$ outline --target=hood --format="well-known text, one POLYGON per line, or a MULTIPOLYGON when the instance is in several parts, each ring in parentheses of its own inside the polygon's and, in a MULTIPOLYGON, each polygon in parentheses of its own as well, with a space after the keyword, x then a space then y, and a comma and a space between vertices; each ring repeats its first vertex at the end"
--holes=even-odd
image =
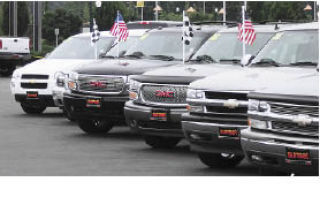
POLYGON ((160 67, 165 67, 170 66, 174 64, 177 64, 177 61, 169 61, 153 60, 139 59, 135 60, 123 59, 117 60, 113 60, 107 59, 109 60, 100 60, 96 61, 93 65, 88 66, 88 64, 85 64, 78 68, 73 71, 77 72, 78 74, 95 75, 137 75, 142 74, 147 71, 159 68, 160 67))
POLYGON ((188 84, 194 81, 202 78, 208 76, 214 75, 225 72, 229 72, 235 70, 243 69, 244 68, 238 65, 220 64, 188 64, 184 65, 181 64, 172 66, 168 68, 161 68, 154 70, 146 72, 142 75, 138 76, 133 76, 132 79, 142 82, 149 83, 167 83, 174 84, 172 83, 179 84, 188 84))
POLYGON ((222 73, 217 75, 208 77, 194 82, 190 84, 190 88, 195 89, 200 89, 218 91, 250 91, 261 90, 271 86, 277 86, 283 84, 287 84, 291 80, 301 77, 307 76, 313 74, 318 74, 315 68, 304 68, 282 67, 276 68, 272 67, 264 68, 250 68, 246 68, 241 70, 222 73))
POLYGON ((43 58, 45 59, 38 60, 31 63, 19 69, 19 73, 20 72, 24 74, 46 74, 53 75, 58 71, 68 72, 69 71, 83 64, 96 61, 97 60, 92 60, 80 59, 82 60, 76 59, 49 59, 43 58))
POLYGON ((308 74, 301 76, 298 77, 286 82, 285 84, 277 85, 279 86, 274 86, 266 87, 266 88, 259 91, 258 90, 259 93, 268 94, 294 95, 298 95, 310 97, 319 97, 319 77, 318 73, 314 73, 308 75, 308 74))

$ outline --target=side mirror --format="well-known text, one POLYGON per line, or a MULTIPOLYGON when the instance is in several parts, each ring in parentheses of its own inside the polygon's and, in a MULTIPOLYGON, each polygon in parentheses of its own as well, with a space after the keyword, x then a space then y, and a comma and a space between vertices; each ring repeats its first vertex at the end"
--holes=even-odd
POLYGON ((246 54, 241 60, 241 65, 243 66, 247 66, 251 61, 254 57, 254 56, 250 54, 246 54))

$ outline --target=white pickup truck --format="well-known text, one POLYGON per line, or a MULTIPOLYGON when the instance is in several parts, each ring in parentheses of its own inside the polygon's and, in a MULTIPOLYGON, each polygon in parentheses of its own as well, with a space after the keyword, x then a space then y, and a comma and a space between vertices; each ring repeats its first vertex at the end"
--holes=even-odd
POLYGON ((15 70, 16 66, 16 65, 23 64, 27 61, 31 59, 30 50, 30 39, 26 37, 0 37, 0 75, 7 76, 9 76, 15 70))
MULTIPOLYGON (((91 34, 89 33, 80 33, 67 39, 62 43, 43 59, 35 61, 23 67, 17 69, 13 72, 10 84, 11 91, 14 96, 16 101, 20 103, 24 112, 33 114, 36 113, 41 113, 48 107, 53 107, 57 106, 53 99, 53 90, 56 85, 56 74, 64 70, 66 72, 84 63, 88 63, 95 60, 94 47, 90 45, 91 41, 91 34)), ((115 38, 109 32, 105 31, 101 33, 100 39, 98 42, 98 51, 102 53, 108 51, 112 45, 115 38)))

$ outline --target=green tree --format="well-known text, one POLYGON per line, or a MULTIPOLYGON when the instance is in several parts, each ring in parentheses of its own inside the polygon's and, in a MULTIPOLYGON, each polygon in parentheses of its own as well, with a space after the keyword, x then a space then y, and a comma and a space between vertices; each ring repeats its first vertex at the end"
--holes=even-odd
MULTIPOLYGON (((17 18, 18 24, 18 36, 25 36, 26 31, 27 32, 30 21, 29 18, 29 11, 28 9, 27 2, 19 2, 17 3, 18 9, 17 7, 18 15, 18 20, 17 18)), ((9 33, 9 2, 4 2, 2 5, 2 22, 1 27, 4 34, 8 35, 9 33)))
POLYGON ((58 27, 60 31, 59 38, 60 41, 65 39, 72 35, 73 35, 80 32, 80 29, 82 25, 82 21, 81 21, 80 17, 68 12, 64 9, 58 8, 60 9, 57 9, 53 12, 47 12, 43 17, 43 28, 42 30, 43 34, 43 38, 47 40, 50 44, 54 44, 55 42, 55 38, 54 29, 58 27))
POLYGON ((94 7, 96 20, 99 28, 99 30, 109 30, 112 26, 114 23, 114 22, 116 15, 118 9, 126 22, 130 20, 128 12, 128 6, 125 2, 121 2, 113 1, 114 2, 109 1, 107 2, 103 2, 101 7, 99 8, 95 8, 95 6, 92 7, 94 7))

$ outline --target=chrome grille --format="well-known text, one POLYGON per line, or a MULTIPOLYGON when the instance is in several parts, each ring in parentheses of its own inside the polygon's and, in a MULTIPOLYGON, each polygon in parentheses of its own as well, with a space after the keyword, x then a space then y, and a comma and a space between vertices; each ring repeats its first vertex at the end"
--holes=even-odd
POLYGON ((103 93, 112 92, 121 92, 123 89, 124 85, 124 81, 123 77, 101 76, 85 76, 81 75, 83 76, 79 76, 77 83, 78 82, 79 91, 90 92, 99 92, 103 93))
POLYGON ((144 101, 148 103, 169 104, 186 104, 186 96, 187 86, 181 85, 163 85, 145 84, 141 89, 141 93, 144 101), (170 98, 169 96, 162 95, 164 96, 160 96, 158 95, 162 93, 161 92, 165 94, 168 93, 170 94, 170 98))
POLYGON ((229 99, 235 99, 243 101, 247 101, 247 93, 241 92, 211 92, 207 91, 206 93, 205 91, 206 99, 211 100, 220 100, 222 101, 220 105, 207 105, 206 107, 206 111, 205 115, 206 115, 214 119, 215 123, 220 124, 226 124, 243 125, 243 126, 247 125, 247 106, 241 106, 233 108, 230 108, 223 106, 223 101, 227 101, 229 99))
POLYGON ((319 115, 319 107, 317 106, 306 105, 302 105, 286 103, 272 102, 268 102, 271 108, 271 112, 274 113, 279 114, 296 115, 303 114, 315 117, 318 117, 319 115))
POLYGON ((280 132, 282 132, 299 135, 308 136, 319 136, 319 126, 315 125, 299 126, 298 124, 294 123, 288 122, 272 121, 272 129, 277 130, 280 132))

